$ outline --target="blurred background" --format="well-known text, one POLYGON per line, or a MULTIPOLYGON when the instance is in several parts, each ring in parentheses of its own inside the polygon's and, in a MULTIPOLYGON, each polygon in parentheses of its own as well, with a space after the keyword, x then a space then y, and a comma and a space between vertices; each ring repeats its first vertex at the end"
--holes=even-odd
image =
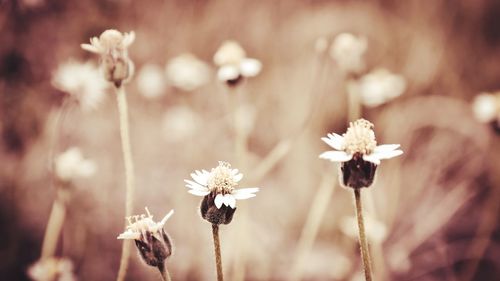
MULTIPOLYGON (((337 165, 317 158, 320 153, 330 148, 319 139, 330 132, 344 133, 348 125, 347 96, 349 81, 331 57, 329 47, 338 34, 348 32, 364 38, 367 44, 363 76, 381 68, 395 75, 397 92, 385 101, 362 107, 363 117, 374 123, 378 143, 400 143, 405 153, 400 157, 386 161, 379 167, 375 185, 363 191, 376 280, 500 280, 500 181, 498 124, 475 117, 474 98, 482 92, 495 93, 500 87, 500 2, 495 0, 411 1, 120 1, 0 0, 0 280, 28 280, 27 269, 38 260, 47 222, 56 193, 50 159, 75 145, 98 167, 92 176, 74 181, 56 255, 71 259, 78 280, 114 280, 119 264, 122 242, 116 238, 124 228, 125 187, 116 99, 113 88, 93 86, 93 91, 102 91, 102 100, 90 109, 68 101, 68 93, 57 82, 58 70, 68 62, 85 63, 97 68, 98 57, 81 49, 80 44, 110 28, 136 33, 136 39, 128 51, 137 72, 126 87, 129 106, 132 151, 135 164, 136 187, 134 213, 142 214, 146 205, 157 221, 173 208, 175 213, 165 226, 175 245, 175 253, 166 263, 174 280, 215 280, 215 270, 210 225, 199 216, 199 198, 188 194, 183 182, 193 170, 214 168, 219 160, 229 161, 246 175, 240 187, 261 186, 256 198, 240 201, 232 224, 221 227, 222 257, 227 280, 363 280, 351 192, 337 185, 337 165), (225 85, 218 80, 212 57, 222 42, 229 39, 237 40, 251 57, 262 61, 262 73, 237 85, 240 98, 235 106, 225 85), (233 116, 234 107, 242 120, 247 156, 244 163, 235 158, 233 116)), ((144 264, 134 249, 126 280, 159 280, 158 271, 144 264)), ((363 87, 384 93, 385 87, 375 82, 363 87)), ((359 86, 373 78, 355 78, 359 86)), ((69 79, 86 76, 74 70, 69 79)))

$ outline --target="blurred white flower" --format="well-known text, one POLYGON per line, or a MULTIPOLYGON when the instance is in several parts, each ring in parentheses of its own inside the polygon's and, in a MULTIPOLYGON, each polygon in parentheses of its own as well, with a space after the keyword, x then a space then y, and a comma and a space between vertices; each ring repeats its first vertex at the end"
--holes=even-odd
POLYGON ((215 205, 219 210, 223 204, 224 205, 236 209, 236 200, 241 200, 251 198, 257 196, 254 194, 260 190, 255 187, 251 188, 235 189, 239 182, 243 178, 243 174, 239 173, 238 169, 232 169, 230 163, 219 161, 219 165, 211 170, 211 172, 204 170, 199 171, 197 170, 190 175, 194 181, 190 180, 185 180, 187 189, 189 187, 189 193, 198 196, 205 196, 212 194, 215 196, 214 201, 215 205))
POLYGON ((175 106, 168 109, 164 115, 162 124, 164 135, 166 140, 170 142, 178 142, 183 141, 193 136, 198 130, 202 121, 200 117, 193 110, 188 107, 184 106, 175 106))
POLYGON ((500 120, 500 94, 481 93, 474 98, 472 106, 473 111, 475 116, 478 121, 485 123, 491 122, 496 120, 500 120))
POLYGON ((352 93, 355 92, 359 95, 363 104, 369 107, 375 107, 387 102, 401 95, 406 89, 406 81, 404 77, 400 75, 391 73, 390 71, 381 68, 373 71, 363 76, 358 81, 350 80, 348 86, 348 91, 352 93))
POLYGON ((129 217, 125 218, 129 221, 125 231, 118 236, 117 239, 125 239, 140 240, 148 237, 147 232, 159 240, 163 240, 163 228, 166 222, 173 214, 175 210, 172 210, 168 213, 165 216, 161 221, 157 223, 153 221, 153 217, 150 213, 147 207, 145 208, 147 215, 141 214, 143 215, 129 217))
POLYGON ((177 56, 169 61, 166 66, 166 73, 168 81, 175 87, 185 91, 192 91, 208 83, 210 79, 211 73, 210 67, 205 63, 192 54, 187 53, 177 56))
MULTIPOLYGON (((385 224, 377 220, 370 216, 364 216, 365 222, 366 234, 368 239, 373 242, 382 243, 386 238, 388 233, 385 224)), ((353 216, 343 217, 340 223, 340 228, 343 233, 348 236, 356 240, 358 239, 358 230, 357 221, 356 217, 353 216)))
POLYGON ((330 49, 330 54, 340 69, 346 73, 358 73, 364 70, 365 64, 363 56, 367 49, 368 45, 367 41, 365 37, 358 36, 348 33, 341 33, 335 37, 330 49))
POLYGON ((137 86, 140 94, 146 98, 151 99, 157 98, 161 96, 165 93, 167 85, 166 81, 164 77, 163 69, 159 66, 154 64, 145 64, 140 70, 137 75, 137 86))
POLYGON ((319 158, 327 159, 334 162, 346 162, 351 160, 355 157, 362 157, 363 160, 379 165, 381 160, 385 159, 389 159, 403 154, 403 151, 399 149, 400 145, 398 144, 393 144, 377 145, 373 128, 373 124, 368 121, 363 119, 360 119, 354 122, 351 122, 349 127, 346 132, 342 136, 335 133, 328 134, 327 137, 323 137, 322 140, 334 149, 333 151, 328 151, 321 154, 319 158))
POLYGON ((219 48, 215 54, 213 59, 215 64, 219 67, 217 76, 220 81, 228 83, 230 85, 234 85, 238 83, 241 78, 258 76, 262 68, 262 64, 259 60, 251 58, 247 58, 245 50, 241 47, 239 43, 233 40, 226 40, 219 48))
POLYGON ((52 85, 56 88, 74 97, 78 102, 83 110, 86 111, 96 109, 103 99, 106 89, 108 85, 101 75, 97 66, 90 62, 82 63, 74 60, 70 60, 59 65, 52 76, 52 85))
POLYGON ((129 33, 122 33, 114 29, 105 30, 99 37, 92 37, 90 40, 90 44, 81 44, 82 49, 101 55, 101 62, 106 80, 114 83, 117 88, 124 82, 129 81, 133 74, 134 70, 134 66, 128 55, 128 49, 135 39, 135 34, 133 31, 129 33))
POLYGON ((77 280, 73 273, 73 264, 69 259, 65 258, 59 258, 51 257, 49 258, 43 259, 36 262, 36 263, 29 267, 28 272, 29 277, 34 281, 72 281, 77 280))
POLYGON ((328 39, 325 37, 320 37, 316 39, 315 44, 315 50, 317 53, 321 53, 325 52, 328 48, 328 39))
POLYGON ((79 177, 87 177, 91 176, 96 172, 97 168, 95 163, 90 160, 84 159, 82 153, 80 149, 76 147, 72 147, 67 150, 63 153, 58 156, 55 161, 55 173, 58 178, 59 179, 65 182, 69 182, 79 177))

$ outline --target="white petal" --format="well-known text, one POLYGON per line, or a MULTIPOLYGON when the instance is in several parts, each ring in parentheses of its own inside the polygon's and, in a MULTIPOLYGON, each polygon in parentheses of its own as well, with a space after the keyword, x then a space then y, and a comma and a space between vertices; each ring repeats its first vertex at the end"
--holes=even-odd
POLYGON ((259 74, 262 68, 262 64, 259 60, 250 58, 248 58, 243 60, 240 64, 240 70, 242 75, 246 77, 253 77, 259 74))
POLYGON ((174 211, 173 209, 168 213, 167 213, 163 219, 159 222, 159 224, 161 227, 162 228, 163 226, 169 218, 173 215, 174 211))
POLYGON ((334 162, 344 162, 348 161, 352 159, 352 155, 347 153, 343 151, 329 151, 322 153, 319 157, 323 159, 327 159, 334 162))
POLYGON ((234 175, 233 179, 237 182, 238 182, 243 178, 243 174, 241 173, 234 175))
POLYGON ((225 196, 224 194, 224 204, 227 206, 229 206, 234 209, 236 205, 236 200, 234 196, 230 194, 226 194, 225 196))
POLYGON ((198 196, 205 196, 211 193, 209 192, 211 191, 205 191, 192 189, 188 191, 191 194, 198 196))
POLYGON ((123 233, 122 233, 116 238, 119 239, 138 239, 140 238, 140 234, 137 232, 135 232, 128 230, 123 233))
POLYGON ((204 191, 208 191, 208 188, 190 180, 183 180, 187 183, 186 186, 187 187, 193 190, 204 191))
POLYGON ((123 41, 124 46, 127 47, 131 45, 134 41, 135 39, 135 33, 136 32, 132 31, 129 33, 125 33, 123 41))
POLYGON ((370 156, 374 157, 381 160, 384 159, 389 159, 400 155, 403 154, 403 151, 398 149, 398 150, 387 151, 376 153, 375 152, 369 155, 370 156))
POLYGON ((100 53, 100 50, 94 46, 90 44, 81 44, 81 48, 87 51, 94 53, 100 53))
POLYGON ((255 193, 259 191, 259 188, 255 188, 257 187, 253 188, 246 188, 234 190, 232 194, 233 195, 235 199, 242 200, 257 196, 253 193, 255 193))
POLYGON ((220 81, 224 82, 237 79, 240 75, 240 73, 237 67, 233 65, 226 65, 221 67, 220 67, 217 73, 217 76, 220 81))
POLYGON ((342 150, 343 142, 344 142, 343 137, 335 133, 332 133, 327 135, 329 137, 323 137, 322 140, 333 148, 337 150, 342 150))
POLYGON ((199 184, 206 186, 207 184, 210 173, 204 170, 200 171, 197 170, 193 173, 191 173, 191 177, 199 184))
POLYGON ((221 194, 217 194, 217 196, 215 198, 214 202, 217 208, 220 209, 220 208, 224 202, 225 200, 223 195, 221 194))
POLYGON ((379 165, 380 163, 380 159, 375 156, 373 155, 375 154, 371 154, 369 155, 363 155, 363 160, 370 162, 374 164, 379 165))
POLYGON ((373 152, 374 153, 381 153, 395 150, 399 148, 400 146, 400 144, 383 144, 385 145, 380 145, 376 147, 375 148, 373 152))

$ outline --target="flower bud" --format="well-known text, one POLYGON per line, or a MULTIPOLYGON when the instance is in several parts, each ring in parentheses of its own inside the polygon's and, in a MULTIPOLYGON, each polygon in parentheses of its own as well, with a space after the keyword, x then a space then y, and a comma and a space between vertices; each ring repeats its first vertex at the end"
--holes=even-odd
POLYGON ((340 174, 342 183, 345 187, 358 188, 368 187, 371 186, 374 180, 377 165, 371 162, 363 160, 362 155, 358 153, 353 156, 353 158, 346 162, 342 162, 340 166, 341 172, 340 174))
POLYGON ((200 207, 200 211, 203 218, 204 219, 213 224, 219 225, 222 224, 229 224, 232 220, 234 214, 237 208, 232 208, 229 206, 223 205, 218 209, 214 201, 215 201, 216 194, 213 192, 203 197, 200 207))

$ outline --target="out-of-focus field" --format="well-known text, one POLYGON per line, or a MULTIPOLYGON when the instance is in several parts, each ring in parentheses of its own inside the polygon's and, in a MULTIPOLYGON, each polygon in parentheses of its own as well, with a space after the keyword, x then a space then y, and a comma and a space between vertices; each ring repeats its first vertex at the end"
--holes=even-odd
MULTIPOLYGON (((29 280, 25 270, 39 258, 41 245, 55 193, 50 167, 51 150, 56 155, 75 145, 98 166, 95 176, 77 181, 70 202, 57 253, 72 260, 78 280, 114 280, 119 264, 122 241, 115 239, 124 227, 125 185, 115 94, 110 86, 104 102, 94 111, 83 111, 73 103, 62 119, 61 132, 56 132, 56 115, 66 94, 50 84, 56 67, 70 59, 98 62, 98 58, 79 47, 108 28, 136 32, 136 40, 128 51, 136 67, 136 74, 126 86, 129 105, 131 140, 136 175, 135 213, 142 213, 146 205, 159 221, 172 208, 176 212, 164 227, 175 243, 174 255, 166 262, 174 280, 215 280, 211 226, 198 215, 199 198, 188 194, 183 182, 193 170, 214 168, 219 160, 229 161, 245 175, 241 187, 256 186, 261 188, 256 197, 240 202, 232 224, 221 227, 222 257, 227 280, 290 280, 299 273, 303 280, 363 280, 361 263, 353 219, 352 194, 337 184, 335 164, 319 159, 318 155, 329 148, 319 139, 329 132, 344 133, 347 127, 347 101, 344 78, 328 54, 317 54, 314 43, 321 36, 330 41, 342 31, 365 36, 369 44, 365 57, 368 69, 384 67, 405 77, 407 88, 401 96, 375 108, 363 107, 363 117, 374 123, 378 143, 400 143, 405 154, 380 165, 375 185, 364 191, 368 216, 376 222, 367 224, 377 280, 500 280, 500 229, 499 225, 500 181, 500 143, 497 131, 475 120, 470 102, 480 92, 500 89, 500 2, 492 0, 465 1, 130 1, 110 1, 25 0, 0 2, 0 280, 29 280), (224 85, 217 80, 212 57, 222 41, 236 39, 252 57, 263 63, 262 73, 241 85, 249 121, 248 156, 245 167, 237 167, 228 94, 224 85), (143 66, 153 64, 163 69, 169 60, 188 51, 210 65, 210 82, 194 91, 181 91, 168 84, 155 99, 146 97, 137 79, 143 66), (298 242, 321 184, 334 186, 325 212, 313 244, 300 254, 298 242), (290 138, 291 147, 284 158, 262 179, 252 181, 252 174, 277 143, 290 138), (305 129, 301 127, 312 109, 313 114, 305 129)), ((160 280, 157 271, 143 264, 134 247, 127 280, 160 280)))

